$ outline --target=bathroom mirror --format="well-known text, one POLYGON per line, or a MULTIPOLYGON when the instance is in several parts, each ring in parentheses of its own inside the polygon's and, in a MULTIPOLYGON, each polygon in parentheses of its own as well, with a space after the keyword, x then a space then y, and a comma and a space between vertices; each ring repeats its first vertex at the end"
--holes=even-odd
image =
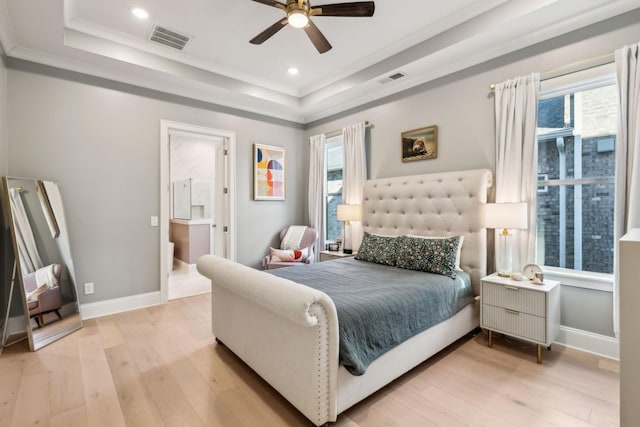
POLYGON ((16 263, 14 267, 13 291, 21 293, 23 309, 30 349, 34 351, 82 327, 77 296, 75 275, 69 242, 68 231, 61 196, 56 182, 10 177, 3 177, 3 186, 6 203, 8 220, 16 263))

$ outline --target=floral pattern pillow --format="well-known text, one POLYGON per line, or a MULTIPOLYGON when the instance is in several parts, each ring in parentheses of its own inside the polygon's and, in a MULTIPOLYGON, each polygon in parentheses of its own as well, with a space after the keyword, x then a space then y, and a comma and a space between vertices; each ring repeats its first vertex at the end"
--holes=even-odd
POLYGON ((453 278, 456 278, 456 259, 460 237, 458 236, 440 239, 428 239, 405 236, 401 236, 397 238, 397 255, 396 266, 400 268, 415 270, 439 274, 453 278))
POLYGON ((397 237, 393 236, 386 236, 371 234, 365 231, 361 245, 355 258, 358 260, 392 266, 395 266, 397 255, 397 237))

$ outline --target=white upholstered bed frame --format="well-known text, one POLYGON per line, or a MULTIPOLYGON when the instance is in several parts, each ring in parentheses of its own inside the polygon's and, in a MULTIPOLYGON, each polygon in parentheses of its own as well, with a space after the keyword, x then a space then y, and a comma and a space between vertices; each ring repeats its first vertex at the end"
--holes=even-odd
MULTIPOLYGON (((371 363, 363 376, 353 376, 338 364, 338 324, 335 304, 324 292, 214 256, 204 256, 198 262, 198 271, 212 280, 212 326, 214 335, 315 424, 320 425, 336 420, 338 414, 371 394, 477 327, 479 323, 477 304, 470 304, 453 317, 432 327, 389 351, 371 363)), ((482 224, 488 188, 493 184, 490 170, 481 169, 370 180, 365 183, 363 206, 363 229, 371 233, 389 235, 411 234, 437 236, 465 235, 461 258, 461 268, 471 275, 474 290, 478 295, 480 278, 486 274, 487 253, 486 230, 482 224)))

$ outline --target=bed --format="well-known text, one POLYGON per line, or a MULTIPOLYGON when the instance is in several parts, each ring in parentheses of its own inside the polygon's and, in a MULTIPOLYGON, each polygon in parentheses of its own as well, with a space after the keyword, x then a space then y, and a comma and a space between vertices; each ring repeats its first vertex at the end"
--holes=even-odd
MULTIPOLYGON (((469 304, 450 317, 406 340, 372 361, 361 375, 354 375, 339 363, 339 335, 338 312, 333 300, 324 292, 289 279, 253 269, 225 259, 207 255, 198 260, 198 271, 212 280, 212 327, 214 335, 317 426, 336 420, 339 414, 479 326, 478 304, 469 304)), ((370 234, 388 236, 418 235, 425 236, 464 236, 460 257, 460 267, 468 276, 475 295, 479 294, 480 279, 487 272, 487 235, 482 223, 488 188, 493 184, 490 170, 481 169, 370 180, 366 182, 363 197, 363 230, 370 234)), ((324 263, 329 268, 337 265, 338 260, 324 263)))

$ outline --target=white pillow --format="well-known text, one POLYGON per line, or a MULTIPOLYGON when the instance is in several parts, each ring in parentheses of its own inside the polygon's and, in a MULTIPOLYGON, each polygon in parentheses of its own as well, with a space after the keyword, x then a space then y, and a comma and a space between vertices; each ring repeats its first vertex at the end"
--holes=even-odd
POLYGON ((270 248, 270 253, 272 261, 276 262, 280 261, 287 262, 302 262, 306 261, 309 255, 308 248, 291 250, 286 250, 280 249, 270 248))
POLYGON ((27 301, 32 302, 32 301, 36 301, 38 300, 38 296, 47 290, 47 288, 46 284, 39 285, 36 289, 31 292, 27 292, 26 295, 27 301))
MULTIPOLYGON (((455 269, 460 270, 462 270, 460 266, 461 250, 464 239, 464 236, 457 236, 459 237, 459 241, 456 256, 455 265, 455 269)), ((424 236, 408 234, 409 235, 406 236, 415 238, 432 239, 443 239, 447 238, 456 237, 456 236, 441 237, 437 236, 424 236)))

